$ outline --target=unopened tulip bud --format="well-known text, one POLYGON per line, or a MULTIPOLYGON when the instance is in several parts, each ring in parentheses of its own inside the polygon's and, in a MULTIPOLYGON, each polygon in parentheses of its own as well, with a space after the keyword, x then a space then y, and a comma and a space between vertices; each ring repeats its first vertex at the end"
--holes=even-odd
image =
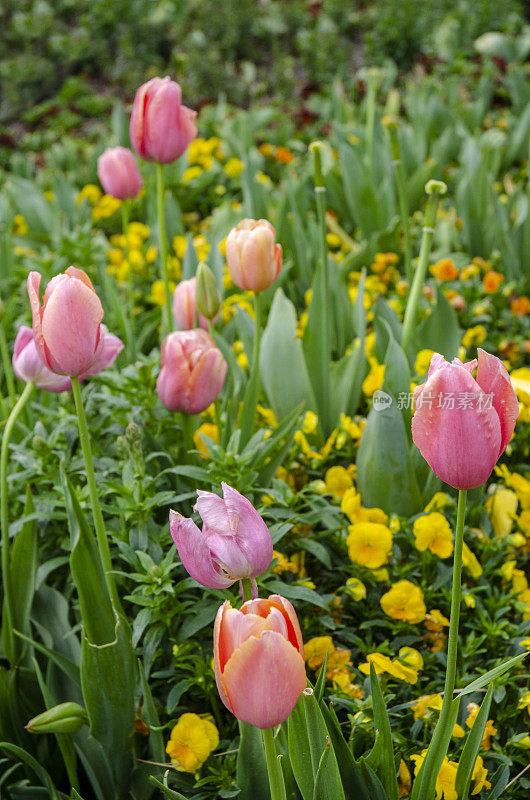
POLYGON ((88 717, 85 709, 76 703, 72 702, 66 702, 49 709, 33 718, 29 721, 25 727, 30 733, 39 734, 49 733, 60 734, 74 733, 79 730, 84 724, 88 723, 88 717))
POLYGON ((215 276, 211 270, 205 262, 200 262, 197 269, 197 281, 195 291, 196 306, 199 314, 203 315, 206 319, 213 320, 218 313, 221 303, 221 296, 215 276))
POLYGON ((208 320, 205 316, 197 313, 196 296, 197 278, 193 277, 189 279, 180 281, 174 291, 172 307, 174 317, 180 330, 183 331, 192 330, 198 326, 207 332, 209 328, 208 320))
POLYGON ((142 188, 142 180, 135 157, 129 149, 122 147, 108 148, 97 160, 97 174, 105 192, 113 197, 121 200, 136 197, 142 188))
POLYGON ((281 269, 282 261, 282 250, 281 245, 275 243, 275 231, 272 225, 266 220, 245 219, 229 232, 226 242, 226 256, 229 273, 235 285, 242 289, 260 292, 270 287, 277 277, 281 269))

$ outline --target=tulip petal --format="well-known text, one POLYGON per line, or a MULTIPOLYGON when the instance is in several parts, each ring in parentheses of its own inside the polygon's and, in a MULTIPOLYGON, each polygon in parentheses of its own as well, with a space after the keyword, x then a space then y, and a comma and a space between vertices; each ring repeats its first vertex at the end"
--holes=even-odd
POLYGON ((112 364, 124 347, 123 341, 113 334, 110 333, 105 325, 101 323, 100 330, 100 339, 96 351, 96 358, 93 364, 85 374, 79 377, 82 379, 87 376, 97 375, 112 364))
POLYGON ((203 527, 205 531, 212 529, 219 534, 231 535, 237 531, 237 520, 236 527, 232 528, 225 502, 220 496, 212 492, 197 490, 198 497, 194 508, 200 515, 203 522, 203 527))
POLYGON ((252 575, 258 575, 264 573, 271 563, 273 556, 273 545, 270 531, 260 515, 253 506, 248 499, 227 484, 222 482, 223 495, 231 529, 239 532, 237 539, 238 543, 247 559, 252 565, 252 575))
POLYGON ((278 595, 269 595, 268 602, 275 605, 282 613, 287 624, 288 638, 295 648, 300 652, 303 657, 304 651, 302 635, 299 622, 294 608, 291 602, 282 596, 278 595))
POLYGON ((249 638, 232 654, 220 676, 221 684, 228 699, 230 708, 238 719, 263 729, 271 728, 287 719, 297 702, 307 683, 304 660, 298 651, 280 634, 274 631, 264 631, 259 638, 253 637, 249 638))
POLYGON ((467 369, 455 364, 436 370, 424 385, 415 392, 416 410, 412 420, 412 434, 414 442, 435 473, 448 484, 458 489, 470 489, 481 485, 487 480, 498 458, 501 436, 499 419, 495 410, 487 407, 486 397, 467 369), (454 408, 440 406, 437 398, 454 397, 454 408), (463 396, 470 398, 473 407, 460 408, 458 399, 463 396))
POLYGON ((224 621, 227 614, 232 608, 230 603, 227 599, 218 610, 216 616, 214 623, 213 637, 214 667, 216 682, 221 699, 225 707, 231 710, 230 703, 222 682, 221 673, 231 653, 228 651, 229 643, 224 635, 221 639, 221 627, 224 631, 224 621))
POLYGON ((512 386, 508 373, 501 360, 478 347, 478 361, 477 382, 486 395, 492 395, 492 404, 499 417, 501 432, 501 439, 498 456, 502 454, 511 438, 514 430, 519 411, 517 396, 512 386))
POLYGON ((198 582, 207 587, 220 589, 229 587, 235 580, 225 576, 213 560, 206 538, 192 520, 181 515, 171 509, 169 518, 171 535, 176 546, 182 563, 187 572, 198 582))
POLYGON ((227 364, 220 351, 215 346, 201 352, 193 367, 188 385, 188 413, 193 414, 202 412, 213 403, 220 393, 227 372, 227 364))
POLYGON ((33 319, 33 335, 36 348, 43 362, 50 368, 52 368, 49 352, 45 344, 42 329, 42 322, 43 308, 40 303, 39 294, 41 279, 40 273, 33 271, 29 274, 27 281, 27 287, 33 319))

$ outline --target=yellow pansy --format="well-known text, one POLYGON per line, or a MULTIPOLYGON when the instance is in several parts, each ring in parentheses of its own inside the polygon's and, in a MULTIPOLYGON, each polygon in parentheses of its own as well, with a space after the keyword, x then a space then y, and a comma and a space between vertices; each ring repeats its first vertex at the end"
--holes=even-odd
POLYGON ((367 397, 372 397, 375 391, 381 389, 383 383, 385 370, 385 366, 377 363, 374 359, 369 373, 362 384, 362 390, 367 397))
POLYGON ((474 553, 473 553, 465 542, 463 542, 462 561, 464 568, 468 571, 472 578, 476 580, 482 573, 482 568, 474 553))
POLYGON ((398 783, 399 797, 407 797, 410 793, 412 782, 411 775, 407 765, 405 761, 401 758, 398 771, 398 783))
POLYGON ((286 572, 290 572, 294 574, 298 573, 298 566, 292 561, 288 559, 285 555, 278 551, 273 550, 273 557, 277 562, 272 568, 272 572, 279 574, 286 572))
POLYGON ((359 579, 355 577, 349 577, 346 582, 347 592, 356 602, 366 598, 367 592, 365 584, 359 579))
MULTIPOLYGON (((486 724, 481 743, 481 748, 488 751, 491 747, 490 738, 496 734, 497 730, 493 724, 493 720, 488 720, 486 724)), ((479 711, 479 707, 477 703, 471 702, 467 704, 468 715, 466 718, 465 723, 468 728, 472 728, 479 711)))
POLYGON ((363 522, 372 522, 386 525, 388 521, 388 517, 385 512, 378 508, 364 508, 361 504, 361 496, 357 492, 355 488, 351 487, 345 491, 344 495, 341 502, 341 509, 348 517, 352 523, 363 522))
POLYGON ((202 436, 203 435, 213 440, 219 445, 219 432, 216 424, 208 422, 203 422, 194 434, 193 439, 196 449, 200 451, 200 453, 206 456, 210 454, 208 447, 202 436))
POLYGON ((78 194, 76 199, 77 203, 81 203, 85 199, 93 206, 100 200, 102 196, 102 192, 100 188, 96 185, 92 184, 86 184, 81 190, 78 194))
POLYGON ((411 708, 413 712, 415 721, 421 718, 427 718, 431 716, 431 711, 434 710, 439 711, 442 707, 442 697, 440 694, 422 695, 414 704, 411 708))
POLYGON ((311 670, 315 670, 322 666, 327 651, 328 656, 334 652, 335 648, 331 636, 320 636, 318 637, 314 637, 304 644, 304 656, 311 670))
POLYGON ((307 435, 311 434, 315 432, 318 426, 318 418, 316 414, 311 411, 306 411, 303 418, 302 425, 302 429, 303 433, 307 435))
POLYGON ((360 664, 358 668, 362 673, 370 675, 370 664, 373 663, 376 674, 386 673, 399 680, 402 680, 413 685, 417 682, 418 676, 417 670, 407 666, 380 653, 372 653, 367 655, 367 662, 360 664))
POLYGON ((484 326, 478 325, 468 329, 464 334, 462 338, 462 345, 467 349, 473 346, 479 346, 487 339, 487 331, 484 326))
POLYGON ((438 512, 432 512, 416 519, 413 525, 413 531, 415 538, 415 545, 418 550, 423 551, 428 550, 441 558, 447 558, 453 553, 453 536, 451 528, 446 518, 438 512))
POLYGON ((179 719, 172 731, 165 751, 170 757, 172 762, 179 771, 194 773, 199 769, 219 743, 219 736, 218 731, 212 719, 208 716, 202 717, 193 713, 185 713, 179 719))
POLYGON ((483 788, 490 789, 492 784, 487 779, 487 770, 484 766, 482 756, 477 755, 472 775, 472 779, 475 783, 471 795, 479 794, 483 788))
POLYGON ((417 355, 414 368, 417 375, 421 376, 425 375, 428 371, 433 354, 434 356, 434 351, 429 349, 422 349, 417 355))
POLYGON ((233 157, 228 160, 224 166, 224 170, 229 177, 235 178, 239 177, 244 169, 244 165, 242 161, 238 158, 233 157))
POLYGON ((360 522, 348 527, 347 543, 349 556, 353 562, 371 569, 375 569, 387 563, 392 549, 393 538, 390 529, 386 526, 378 523, 366 522, 360 522))
POLYGON ((401 580, 394 584, 381 598, 380 603, 383 610, 390 618, 402 620, 414 624, 420 622, 425 618, 426 610, 423 593, 420 587, 407 580, 401 580))
MULTIPOLYGON (((455 788, 455 783, 458 766, 456 762, 451 761, 445 755, 435 783, 436 800, 441 800, 442 796, 446 800, 458 800, 458 795, 455 788)), ((416 778, 427 753, 426 749, 420 754, 411 755, 411 759, 415 762, 414 770, 416 778)))
POLYGON ((499 487, 486 501, 486 508, 493 528, 497 536, 504 537, 508 535, 512 529, 514 517, 516 513, 518 505, 518 499, 516 493, 510 489, 499 487))
POLYGON ((518 709, 526 709, 529 715, 530 715, 530 691, 526 691, 522 696, 518 705, 518 709))
POLYGON ((345 492, 353 486, 352 480, 347 470, 341 466, 333 466, 326 471, 324 480, 325 480, 327 491, 336 497, 341 498, 344 496, 345 492))
POLYGON ((511 473, 505 464, 503 464, 495 467, 496 474, 503 478, 508 487, 514 490, 519 500, 523 510, 530 510, 530 480, 517 473, 511 473))
POLYGON ((420 652, 416 649, 411 647, 406 646, 401 648, 398 653, 398 659, 402 665, 403 664, 418 671, 422 670, 425 663, 420 652))
MULTIPOLYGON (((163 306, 165 305, 165 291, 164 282, 161 280, 155 280, 152 285, 149 298, 150 302, 156 305, 163 306)), ((173 282, 169 282, 169 288, 171 293, 175 290, 175 285, 173 282)))
POLYGON ((430 501, 425 507, 424 511, 427 512, 443 509, 444 508, 451 503, 451 499, 447 493, 443 492, 436 492, 432 499, 430 501))

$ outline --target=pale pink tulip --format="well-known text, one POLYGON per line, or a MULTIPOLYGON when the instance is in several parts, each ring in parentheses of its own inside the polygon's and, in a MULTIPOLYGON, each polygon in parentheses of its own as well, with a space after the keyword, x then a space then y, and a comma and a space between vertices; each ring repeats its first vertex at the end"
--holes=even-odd
POLYGON ((124 347, 123 341, 113 334, 109 332, 106 325, 101 324, 100 329, 100 342, 98 347, 95 361, 88 371, 80 376, 80 380, 89 376, 95 376, 110 366, 115 360, 124 347))
POLYGON ((415 412, 412 421, 412 437, 420 451, 438 477, 456 489, 470 489, 482 485, 490 475, 498 459, 505 449, 513 433, 518 413, 518 401, 505 368, 500 359, 478 348, 478 367, 476 380, 471 375, 477 364, 477 359, 463 364, 457 357, 450 364, 439 354, 433 354, 426 383, 417 387, 414 394, 415 412))
POLYGON ((181 90, 179 85, 168 77, 163 78, 155 77, 140 87, 136 93, 130 123, 130 136, 132 145, 139 156, 145 160, 163 163, 170 163, 181 157, 197 134, 195 122, 197 113, 181 104, 181 90))
POLYGON ((42 360, 35 345, 32 329, 26 326, 20 326, 15 341, 12 363, 14 372, 17 377, 26 382, 32 382, 40 389, 56 393, 71 390, 71 378, 56 374, 49 369, 42 360))
MULTIPOLYGON (((181 330, 189 330, 195 327, 196 322, 195 318, 196 314, 196 276, 186 280, 182 280, 175 289, 173 296, 173 314, 178 325, 181 330)), ((207 318, 198 313, 197 317, 200 328, 207 331, 209 326, 207 318)))
POLYGON ((103 316, 103 309, 100 301, 89 278, 84 271, 70 266, 65 273, 55 276, 49 283, 44 294, 43 305, 40 304, 39 294, 41 275, 37 272, 30 272, 27 282, 28 291, 33 317, 33 331, 36 348, 45 365, 53 372, 60 375, 79 376, 88 372, 97 360, 103 345, 101 337, 101 323, 103 316))
POLYGON ((134 154, 129 149, 121 147, 106 149, 97 161, 97 171, 98 177, 106 193, 120 200, 136 197, 142 188, 143 183, 134 154))
POLYGON ((199 512, 203 522, 202 533, 193 521, 172 510, 170 512, 170 531, 183 565, 192 577, 203 585, 212 588, 226 588, 241 579, 252 579, 253 593, 257 594, 255 578, 265 572, 271 563, 273 555, 273 545, 271 535, 264 521, 247 498, 223 482, 223 499, 214 493, 197 490, 198 498, 194 510, 199 512))
POLYGON ((247 601, 240 610, 232 608, 229 601, 225 601, 217 613, 214 628, 214 660, 216 681, 220 697, 224 704, 238 719, 262 729, 271 728, 285 721, 291 713, 307 683, 306 678, 303 645, 300 628, 292 603, 278 595, 271 595, 267 600, 259 599, 247 601))
POLYGON ((272 225, 266 220, 245 219, 229 232, 226 242, 226 257, 229 273, 235 285, 242 289, 260 292, 270 287, 277 277, 281 269, 282 261, 282 250, 281 245, 275 243, 275 231, 272 225))
POLYGON ((157 392, 161 401, 169 410, 195 414, 204 411, 217 397, 222 389, 227 369, 227 364, 221 352, 216 346, 212 338, 202 328, 188 331, 173 332, 164 339, 161 349, 161 370, 157 380, 157 392))

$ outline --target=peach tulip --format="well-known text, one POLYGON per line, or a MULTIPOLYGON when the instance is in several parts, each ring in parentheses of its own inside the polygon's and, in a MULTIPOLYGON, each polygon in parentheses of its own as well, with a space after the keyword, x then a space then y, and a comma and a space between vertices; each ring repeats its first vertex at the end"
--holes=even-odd
POLYGON ((513 433, 518 413, 518 402, 505 367, 499 359, 479 348, 478 359, 464 364, 456 357, 450 364, 439 354, 433 354, 426 382, 416 388, 414 395, 415 411, 412 421, 412 434, 414 442, 435 473, 448 484, 458 489, 471 489, 482 485, 490 475, 498 459, 505 449, 513 433), (471 376, 478 363, 476 380, 471 376))
POLYGON ((199 512, 203 522, 202 533, 192 520, 170 509, 170 531, 183 565, 192 577, 204 586, 221 589, 230 586, 237 580, 252 579, 253 591, 257 595, 255 578, 265 572, 271 563, 273 555, 273 545, 271 535, 264 521, 248 499, 224 482, 222 482, 223 498, 214 493, 198 490, 198 499, 194 509, 199 512))
POLYGON ((229 232, 226 242, 226 257, 229 273, 235 285, 242 289, 260 292, 270 287, 277 277, 281 269, 282 261, 282 246, 275 243, 275 231, 272 225, 266 220, 245 219, 229 232))
POLYGON ((121 200, 129 198, 134 198, 139 194, 143 184, 136 160, 131 150, 123 147, 107 148, 97 160, 97 174, 105 192, 113 197, 121 200))
POLYGON ((104 312, 99 298, 89 278, 84 271, 70 266, 65 273, 55 276, 49 283, 44 294, 43 305, 40 304, 39 295, 41 276, 38 272, 30 272, 27 281, 27 285, 33 318, 33 331, 36 349, 44 363, 53 373, 78 377, 88 372, 100 355, 103 342, 101 335, 101 323, 104 312))
POLYGON ((136 93, 130 123, 130 136, 132 145, 139 156, 145 160, 161 163, 170 163, 181 157, 197 134, 195 122, 197 113, 181 104, 181 90, 179 84, 167 77, 163 78, 155 77, 140 87, 136 93))
POLYGON ((161 369, 157 381, 157 393, 162 403, 170 410, 193 414, 202 412, 216 399, 222 389, 227 369, 226 361, 209 334, 200 328, 188 331, 173 332, 164 339, 161 350, 161 369))
POLYGON ((303 645, 300 627, 292 604, 286 599, 278 595, 272 595, 267 599, 248 600, 238 611, 227 601, 219 608, 214 625, 214 662, 217 687, 223 704, 239 719, 262 729, 271 728, 285 721, 291 713, 306 685, 306 678, 303 645))

